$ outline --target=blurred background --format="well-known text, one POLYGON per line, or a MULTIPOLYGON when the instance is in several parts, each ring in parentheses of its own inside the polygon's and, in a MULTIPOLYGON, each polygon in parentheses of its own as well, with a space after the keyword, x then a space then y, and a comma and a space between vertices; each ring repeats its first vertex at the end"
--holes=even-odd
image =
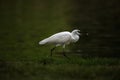
MULTIPOLYGON (((50 51, 50 50, 52 46, 41 46, 37 43, 41 40, 52 35, 53 34, 62 31, 71 31, 74 29, 80 29, 83 34, 80 39, 76 44, 72 44, 67 47, 66 51, 67 51, 74 54, 79 54, 84 57, 99 57, 120 58, 120 9, 119 0, 0 0, 0 60, 1 62, 12 61, 38 61, 49 55, 50 51), (88 36, 84 34, 88 33, 88 36)), ((10 72, 8 67, 6 67, 7 71, 11 73, 13 71, 10 67, 10 72)), ((0 66, 6 66, 6 62, 5 64, 1 63, 0 66)), ((57 49, 59 53, 62 49, 57 49)), ((17 65, 15 72, 19 68, 17 65)), ((60 61, 56 59, 58 63, 62 61, 60 61)), ((90 78, 94 75, 89 76, 87 77, 90 78)), ((108 80, 112 79, 113 78, 108 78, 108 80)), ((0 69, 4 72, 6 72, 2 69, 0 69)), ((85 69, 81 68, 81 69, 86 70, 86 67, 85 69)), ((117 69, 116 71, 120 68, 115 68, 117 69)), ((73 61, 72 65, 75 62, 73 61)), ((84 61, 83 59, 83 63, 84 65, 84 61)), ((50 80, 54 80, 53 78, 50 80)), ((98 80, 97 77, 96 80, 98 80)), ((53 54, 56 55, 58 54, 53 54)), ((23 63, 19 64, 20 65, 23 63)), ((107 69, 109 68, 104 68, 107 69)), ((69 74, 69 69, 68 72, 69 74)), ((109 69, 108 72, 109 74, 109 69)), ((42 79, 45 80, 47 79, 42 79)), ((103 80, 105 79, 100 79, 103 80)))
POLYGON ((38 45, 38 42, 43 39, 57 32, 64 31, 66 30, 71 31, 74 29, 80 29, 83 34, 81 38, 77 44, 71 46, 72 50, 80 52, 80 54, 82 54, 90 56, 97 56, 116 57, 120 57, 119 51, 120 49, 120 21, 120 17, 119 0, 90 0, 62 0, 58 1, 54 0, 28 0, 1 0, 0 3, 0 28, 1 26, 0 33, 0 55, 1 55, 0 59, 23 59, 32 59, 33 57, 37 59, 42 53, 47 54, 48 54, 50 47, 42 47, 38 45), (83 33, 86 33, 87 31, 89 35, 87 36, 83 33))

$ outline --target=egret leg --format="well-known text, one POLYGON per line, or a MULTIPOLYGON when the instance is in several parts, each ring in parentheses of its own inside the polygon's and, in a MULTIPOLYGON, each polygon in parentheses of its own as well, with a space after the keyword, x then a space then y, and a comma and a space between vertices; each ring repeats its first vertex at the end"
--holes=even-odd
POLYGON ((51 49, 51 53, 50 56, 52 56, 52 52, 54 51, 56 47, 54 47, 51 49))
POLYGON ((66 52, 63 52, 63 57, 64 55, 67 59, 71 59, 64 53, 66 52))
POLYGON ((65 54, 64 48, 65 50, 65 45, 63 45, 63 57, 64 55, 67 59, 71 59, 65 54))

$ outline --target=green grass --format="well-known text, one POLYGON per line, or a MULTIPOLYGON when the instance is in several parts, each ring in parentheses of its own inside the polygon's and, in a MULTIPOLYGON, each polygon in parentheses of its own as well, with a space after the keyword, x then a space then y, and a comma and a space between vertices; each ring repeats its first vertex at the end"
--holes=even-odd
POLYGON ((115 58, 81 58, 83 57, 75 58, 75 57, 70 60, 67 59, 63 57, 60 57, 56 58, 55 56, 52 58, 44 58, 39 61, 1 61, 0 64, 0 74, 1 80, 35 80, 119 80, 120 78, 119 76, 120 72, 120 60, 115 58), (46 61, 45 63, 43 62, 46 61))

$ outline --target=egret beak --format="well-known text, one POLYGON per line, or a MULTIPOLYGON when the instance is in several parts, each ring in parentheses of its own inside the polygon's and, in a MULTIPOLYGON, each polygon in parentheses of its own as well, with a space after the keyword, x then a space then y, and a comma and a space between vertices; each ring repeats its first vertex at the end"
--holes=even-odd
POLYGON ((80 35, 81 35, 80 30, 78 30, 77 34, 80 35))

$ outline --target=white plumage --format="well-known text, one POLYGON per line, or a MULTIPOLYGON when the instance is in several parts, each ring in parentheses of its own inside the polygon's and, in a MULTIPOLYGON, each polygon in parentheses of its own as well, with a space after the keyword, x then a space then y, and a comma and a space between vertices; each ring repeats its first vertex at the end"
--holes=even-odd
POLYGON ((57 33, 39 42, 40 45, 46 44, 50 44, 61 45, 68 44, 72 42, 75 42, 79 40, 79 35, 81 34, 77 32, 81 30, 73 30, 71 33, 67 31, 57 33))
POLYGON ((50 37, 43 40, 38 43, 41 44, 47 44, 45 43, 50 44, 63 44, 67 42, 69 42, 69 41, 71 38, 71 34, 68 32, 59 32, 61 33, 57 33, 51 36, 50 37))
MULTIPOLYGON (((77 42, 79 39, 80 32, 79 34, 80 30, 76 30, 78 29, 74 30, 71 32, 66 31, 57 33, 39 42, 40 45, 49 44, 54 44, 55 46, 55 47, 59 46, 63 46, 64 49, 66 47, 64 46, 72 42, 77 42)), ((52 50, 51 48, 51 53, 52 55, 52 51, 56 48, 53 48, 52 50)))

